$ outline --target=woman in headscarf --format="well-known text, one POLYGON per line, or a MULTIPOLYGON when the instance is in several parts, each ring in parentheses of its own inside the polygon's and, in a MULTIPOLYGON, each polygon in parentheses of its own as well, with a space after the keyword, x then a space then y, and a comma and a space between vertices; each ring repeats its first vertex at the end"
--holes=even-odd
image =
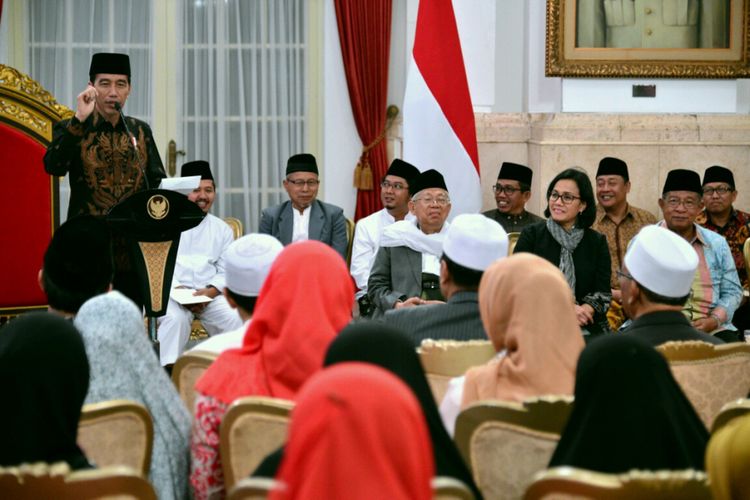
POLYGON ((82 339, 71 322, 51 313, 31 313, 13 320, 0 329, 0 389, 4 406, 0 414, 0 426, 4 431, 0 453, 0 466, 11 466, 40 461, 51 463, 64 461, 74 470, 92 467, 76 443, 79 419, 89 383, 89 366, 82 339))
POLYGON ((414 395, 404 383, 391 373, 377 366, 361 363, 341 363, 327 368, 310 379, 301 390, 291 417, 288 443, 277 479, 283 484, 269 496, 274 499, 350 498, 355 499, 379 498, 397 500, 427 500, 432 498, 431 480, 434 475, 433 455, 424 416, 414 395))
POLYGON ((447 433, 439 415, 436 404, 417 353, 409 339, 403 332, 374 321, 349 325, 331 344, 325 358, 325 367, 344 362, 363 362, 377 365, 393 373, 409 386, 419 402, 425 417, 432 442, 437 475, 456 478, 471 488, 476 498, 481 500, 481 494, 453 441, 447 433))
POLYGON ((495 349, 500 355, 485 365, 471 369, 466 373, 461 408, 480 400, 500 400, 520 402, 529 398, 547 394, 570 395, 573 391, 576 363, 584 344, 576 318, 572 294, 561 272, 553 265, 541 258, 530 254, 515 254, 491 265, 484 273, 479 288, 479 307, 484 327, 495 349))
POLYGON ((727 500, 746 499, 750 493, 750 476, 748 472, 750 465, 750 415, 745 415, 735 418, 723 427, 713 433, 709 441, 706 456, 706 465, 708 472, 710 485, 714 500, 727 500))
POLYGON ((560 268, 575 296, 575 307, 578 323, 585 334, 596 335, 609 331, 606 316, 611 300, 610 275, 610 256, 605 236, 590 228, 595 219, 596 209, 593 189, 587 174, 578 168, 569 168, 557 175, 550 183, 547 192, 548 205, 545 211, 546 220, 526 227, 522 232, 515 247, 514 253, 529 252, 544 258, 560 268))
POLYGON ((255 395, 286 399, 293 399, 304 382, 321 367, 326 349, 338 332, 350 321, 354 294, 353 284, 344 260, 328 245, 312 240, 288 245, 277 257, 259 294, 252 321, 245 335, 242 348, 225 351, 208 369, 196 384, 197 391, 195 421, 191 446, 192 458, 191 482, 196 499, 224 495, 224 484, 219 453, 219 425, 229 405, 239 397, 255 395))
POLYGON ((118 399, 132 400, 144 404, 153 419, 154 435, 149 477, 160 498, 187 498, 190 492, 187 482, 189 471, 189 446, 191 418, 189 413, 169 378, 156 357, 146 332, 141 312, 133 302, 118 292, 112 292, 89 299, 80 309, 74 322, 82 335, 91 366, 89 390, 85 402, 90 403, 118 399))
POLYGON ((633 469, 657 470, 666 469, 703 469, 705 450, 709 436, 704 425, 676 382, 664 357, 642 339, 627 335, 613 335, 594 340, 583 352, 578 362, 575 387, 575 403, 572 413, 550 462, 550 466, 570 466, 608 473, 623 473, 633 469))

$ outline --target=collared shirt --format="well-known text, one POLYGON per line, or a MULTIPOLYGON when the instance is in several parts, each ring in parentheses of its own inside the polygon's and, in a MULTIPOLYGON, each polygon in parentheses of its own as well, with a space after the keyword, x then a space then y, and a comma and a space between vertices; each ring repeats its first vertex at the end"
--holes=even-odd
MULTIPOLYGON (((691 321, 709 317, 712 313, 719 318, 721 324, 717 330, 736 330, 731 321, 735 311, 739 306, 743 293, 729 246, 724 238, 716 233, 695 224, 696 234, 693 240, 689 242, 698 254, 699 262, 691 289, 691 295, 685 305, 684 312, 691 321)), ((662 220, 659 225, 666 228, 666 223, 662 220)))
POLYGON ((311 210, 311 206, 307 206, 301 214, 296 208, 292 207, 293 217, 293 225, 292 242, 309 240, 309 225, 311 210))
POLYGON ((619 282, 616 272, 622 267, 622 263, 629 242, 644 226, 656 223, 656 219, 654 215, 647 211, 628 204, 626 215, 619 223, 615 223, 605 211, 601 205, 597 204, 596 217, 592 228, 606 237, 611 259, 611 272, 610 276, 611 288, 619 290, 619 282))
POLYGON ((160 178, 166 177, 150 128, 146 123, 131 117, 126 118, 130 130, 136 140, 137 155, 121 118, 114 126, 95 111, 83 122, 73 118, 56 123, 53 129, 53 139, 44 157, 45 170, 52 175, 63 176, 69 173, 71 190, 68 218, 81 214, 104 215, 115 205, 135 192, 146 189, 145 173, 151 188, 157 188, 160 178))
POLYGON ((545 219, 525 210, 519 215, 506 214, 502 213, 497 209, 493 209, 488 211, 483 212, 483 215, 500 223, 506 232, 506 233, 519 232, 526 226, 545 220, 545 219))
POLYGON ((696 219, 696 223, 723 236, 729 245, 741 283, 745 289, 748 289, 748 277, 743 254, 743 248, 745 241, 750 235, 750 214, 745 212, 733 209, 728 222, 725 226, 720 227, 711 221, 706 211, 701 212, 696 219))
MULTIPOLYGON (((385 208, 359 220, 356 225, 353 241, 350 272, 358 288, 356 299, 366 294, 370 270, 379 246, 381 236, 384 228, 394 223, 395 219, 385 208)), ((415 220, 415 215, 407 213, 404 220, 415 220)))
POLYGON ((172 283, 172 287, 181 286, 198 289, 211 285, 221 291, 225 286, 225 267, 223 255, 227 248, 234 240, 231 228, 221 219, 208 213, 200 224, 193 228, 181 233, 172 283))

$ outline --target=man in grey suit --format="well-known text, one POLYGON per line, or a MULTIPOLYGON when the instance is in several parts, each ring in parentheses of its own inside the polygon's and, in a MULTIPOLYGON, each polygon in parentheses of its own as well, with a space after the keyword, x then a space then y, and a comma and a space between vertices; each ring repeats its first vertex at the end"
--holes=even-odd
POLYGON ((417 219, 398 221, 384 229, 380 242, 380 247, 374 260, 368 281, 368 295, 374 307, 373 317, 380 317, 389 309, 414 306, 435 300, 443 300, 439 287, 440 257, 442 253, 442 244, 449 225, 446 221, 451 208, 450 200, 443 176, 435 170, 427 170, 419 175, 410 185, 410 193, 409 210, 417 219))
POLYGON ((423 305, 416 307, 388 310, 385 315, 384 322, 407 333, 415 346, 419 346, 424 338, 462 340, 487 339, 479 313, 477 290, 484 270, 496 260, 506 257, 508 252, 508 238, 506 232, 499 223, 479 214, 463 214, 456 217, 451 224, 446 234, 443 245, 443 252, 440 264, 440 286, 442 294, 446 297, 447 303, 423 305))
POLYGON ((329 245, 346 259, 348 240, 346 230, 346 220, 340 207, 320 201, 316 199, 320 182, 317 164, 314 155, 304 153, 295 155, 288 159, 283 185, 289 196, 290 200, 262 211, 259 232, 272 235, 285 245, 298 241, 311 239, 320 241, 329 245))

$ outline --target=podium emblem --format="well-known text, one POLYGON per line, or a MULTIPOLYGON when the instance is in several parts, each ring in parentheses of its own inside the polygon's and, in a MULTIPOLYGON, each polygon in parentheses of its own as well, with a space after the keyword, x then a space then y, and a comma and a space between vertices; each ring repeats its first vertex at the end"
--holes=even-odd
POLYGON ((150 217, 156 220, 160 220, 167 216, 169 212, 169 202, 166 197, 157 194, 149 198, 147 202, 147 211, 150 217))

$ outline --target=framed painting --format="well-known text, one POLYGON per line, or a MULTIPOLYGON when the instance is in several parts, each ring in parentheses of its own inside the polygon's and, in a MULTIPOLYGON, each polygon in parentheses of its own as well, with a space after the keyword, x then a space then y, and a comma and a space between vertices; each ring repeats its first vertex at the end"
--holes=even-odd
POLYGON ((748 0, 547 0, 546 35, 546 76, 609 78, 610 77, 706 78, 736 79, 750 76, 748 41, 748 0))

